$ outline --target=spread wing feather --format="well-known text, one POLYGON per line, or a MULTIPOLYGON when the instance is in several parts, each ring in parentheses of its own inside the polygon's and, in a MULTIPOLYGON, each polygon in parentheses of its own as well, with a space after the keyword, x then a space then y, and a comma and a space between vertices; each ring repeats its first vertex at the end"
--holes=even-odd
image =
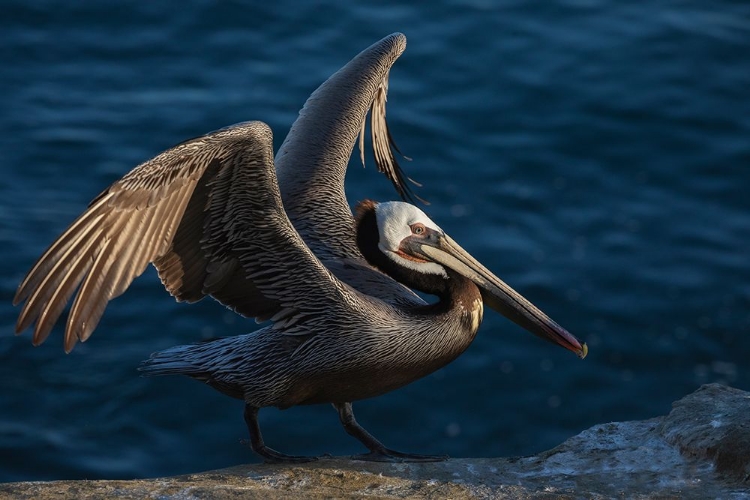
POLYGON ((85 341, 95 329, 108 302, 122 293, 150 262, 154 263, 167 290, 179 300, 194 302, 209 294, 240 314, 266 319, 289 307, 299 308, 292 299, 298 292, 288 292, 284 276, 301 280, 308 273, 320 272, 329 283, 334 279, 310 253, 297 235, 283 210, 274 172, 271 131, 262 122, 249 122, 233 126, 177 146, 137 167, 97 198, 89 207, 50 247, 33 267, 19 287, 13 303, 25 302, 16 327, 18 333, 36 322, 33 340, 36 345, 45 340, 73 294, 78 290, 67 321, 64 347, 69 352, 78 340, 85 341), (296 253, 293 263, 286 263, 284 252, 296 253), (300 268, 301 262, 306 262, 310 268, 300 268))
POLYGON ((182 143, 142 164, 100 194, 39 259, 18 288, 13 304, 25 303, 15 328, 18 333, 35 324, 33 342, 37 345, 43 342, 77 290, 65 331, 65 350, 70 351, 78 340, 86 340, 95 329, 108 302, 123 293, 150 262, 154 264, 166 289, 180 301, 195 302, 209 295, 240 314, 263 321, 270 319, 280 327, 300 321, 300 307, 286 297, 280 276, 293 272, 279 261, 278 250, 291 244, 301 256, 291 267, 306 261, 315 277, 331 283, 338 278, 358 290, 394 304, 413 305, 423 303, 412 291, 369 266, 358 251, 353 234, 353 220, 344 192, 344 175, 357 135, 364 136, 365 119, 369 110, 376 165, 391 181, 404 199, 412 196, 391 148, 395 147, 384 118, 389 69, 405 48, 405 36, 394 33, 366 49, 318 88, 308 100, 275 158, 279 184, 273 171, 270 130, 259 121, 240 124, 182 143), (335 275, 319 264, 299 236, 335 275), (257 253, 261 239, 267 254, 257 253))
POLYGON ((393 141, 388 132, 385 117, 385 109, 390 69, 406 48, 406 37, 399 33, 394 33, 377 42, 360 53, 316 89, 308 99, 276 155, 276 165, 279 184, 286 212, 305 241, 316 255, 349 258, 359 254, 352 229, 353 217, 345 195, 344 184, 348 164, 358 136, 361 157, 364 164, 364 139, 366 120, 369 111, 373 150, 378 170, 386 175, 402 198, 411 199, 412 195, 405 177, 392 152, 393 141))
POLYGON ((359 291, 377 297, 386 302, 412 306, 425 303, 409 289, 368 265, 360 253, 355 241, 353 217, 344 190, 345 177, 350 158, 358 136, 361 159, 364 165, 364 137, 369 111, 372 145, 376 166, 390 181, 403 200, 420 199, 410 191, 407 180, 392 151, 395 146, 386 122, 386 102, 390 69, 406 48, 406 39, 403 34, 393 33, 364 50, 328 79, 309 97, 276 155, 276 168, 285 210, 298 232, 310 248, 338 278, 359 291), (355 269, 340 265, 342 261, 359 261, 355 269))

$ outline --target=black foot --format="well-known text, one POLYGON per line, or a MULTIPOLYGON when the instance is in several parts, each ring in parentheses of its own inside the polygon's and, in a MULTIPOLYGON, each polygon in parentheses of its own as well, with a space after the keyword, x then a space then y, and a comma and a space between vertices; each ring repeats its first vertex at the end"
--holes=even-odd
POLYGON ((438 462, 447 460, 449 457, 446 455, 425 455, 404 453, 388 449, 384 449, 382 450, 372 451, 366 454, 358 455, 350 457, 354 460, 381 462, 391 462, 395 463, 412 462, 438 462))
POLYGON ((384 462, 435 462, 444 461, 450 458, 446 455, 438 456, 411 454, 404 453, 388 449, 357 423, 354 417, 351 403, 347 402, 343 403, 333 403, 334 408, 338 411, 340 420, 346 432, 359 440, 370 450, 370 453, 350 457, 356 460, 384 462))
POLYGON ((319 457, 309 456, 296 456, 283 454, 265 445, 259 428, 257 418, 258 408, 250 405, 246 403, 244 415, 250 435, 250 442, 243 441, 250 446, 255 453, 263 457, 265 463, 303 463, 317 460, 319 457))
POLYGON ((283 454, 265 446, 264 447, 254 449, 255 452, 264 458, 264 463, 304 463, 318 460, 318 457, 312 456, 296 456, 283 454))

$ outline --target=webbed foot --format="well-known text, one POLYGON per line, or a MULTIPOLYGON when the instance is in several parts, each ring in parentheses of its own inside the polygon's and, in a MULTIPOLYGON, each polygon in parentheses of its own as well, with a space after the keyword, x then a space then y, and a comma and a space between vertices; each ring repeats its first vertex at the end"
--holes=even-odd
POLYGON ((264 463, 304 463, 318 460, 318 457, 312 456, 304 456, 286 455, 266 446, 264 446, 257 448, 253 448, 253 451, 264 458, 264 463))
POLYGON ((351 403, 346 402, 344 403, 334 403, 333 406, 338 411, 340 420, 346 432, 356 438, 366 446, 370 451, 370 453, 350 457, 355 460, 383 462, 437 462, 446 460, 450 457, 446 455, 435 456, 431 455, 407 454, 386 448, 382 443, 375 438, 359 425, 354 417, 351 403))
POLYGON ((385 448, 381 450, 374 450, 369 453, 350 457, 354 460, 381 462, 391 462, 395 463, 412 462, 438 462, 448 460, 448 455, 427 455, 404 453, 385 448))
POLYGON ((257 419, 258 408, 250 405, 246 403, 244 414, 250 437, 249 445, 255 453, 263 457, 265 463, 303 463, 318 460, 318 457, 312 456, 302 456, 286 455, 266 446, 264 443, 259 427, 257 419))

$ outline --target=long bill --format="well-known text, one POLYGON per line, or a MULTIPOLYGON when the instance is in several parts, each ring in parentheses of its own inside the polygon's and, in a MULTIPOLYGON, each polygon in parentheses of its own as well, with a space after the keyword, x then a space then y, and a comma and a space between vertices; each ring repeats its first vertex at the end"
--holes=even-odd
POLYGON ((544 339, 559 345, 574 352, 582 359, 588 354, 587 344, 581 342, 521 295, 500 279, 475 259, 447 235, 441 234, 435 246, 423 244, 419 247, 422 253, 431 259, 459 273, 474 282, 479 288, 483 299, 486 304, 520 326, 532 333, 544 339))

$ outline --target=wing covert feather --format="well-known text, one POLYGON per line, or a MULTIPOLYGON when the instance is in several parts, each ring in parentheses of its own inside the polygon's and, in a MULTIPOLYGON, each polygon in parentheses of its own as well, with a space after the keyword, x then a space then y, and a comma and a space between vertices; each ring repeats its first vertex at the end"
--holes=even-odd
POLYGON ((373 148, 378 169, 386 174, 402 197, 411 197, 404 176, 390 149, 395 147, 384 117, 389 70, 405 48, 406 38, 396 32, 366 49, 320 86, 308 99, 279 151, 274 169, 271 131, 261 122, 241 123, 177 145, 137 167, 102 192, 39 259, 19 286, 13 304, 25 302, 16 325, 17 334, 35 324, 33 341, 36 346, 44 341, 76 292, 66 326, 64 346, 68 353, 78 340, 85 341, 95 329, 109 301, 123 293, 148 264, 153 262, 166 289, 179 301, 196 302, 208 294, 237 313, 263 321, 271 318, 279 329, 304 320, 304 316, 352 300, 352 290, 337 281, 390 303, 412 305, 423 303, 412 291, 366 264, 353 237, 353 219, 343 190, 346 168, 358 134, 363 138, 366 114, 370 111, 373 148), (313 292, 300 284, 316 279, 313 292))
POLYGON ((405 176, 395 158, 392 149, 397 151, 386 122, 386 102, 390 69, 406 48, 406 36, 395 32, 366 48, 316 89, 306 102, 276 155, 278 182, 286 213, 294 226, 309 247, 338 278, 359 291, 379 298, 389 303, 417 305, 423 303, 411 290, 368 265, 359 251, 354 236, 354 221, 344 190, 345 177, 350 158, 358 136, 361 159, 364 165, 364 141, 367 115, 369 111, 373 153, 378 170, 386 175, 402 198, 409 200, 415 197, 410 190, 405 176), (357 260, 362 264, 353 273, 343 269, 337 262, 357 260))
POLYGON ((77 289, 66 327, 65 348, 68 353, 78 340, 85 341, 95 329, 108 302, 123 293, 150 261, 154 264, 167 290, 179 300, 193 302, 209 294, 241 315, 268 319, 293 302, 280 287, 286 286, 273 272, 279 261, 280 246, 297 245, 296 262, 314 262, 318 267, 314 270, 330 279, 330 274, 307 250, 284 213, 275 179, 271 130, 262 122, 249 122, 236 125, 178 145, 137 167, 96 198, 89 207, 44 253, 18 288, 14 303, 25 302, 16 326, 18 334, 36 322, 33 340, 36 345, 43 342, 77 289), (267 255, 260 255, 256 240, 262 241, 267 255))
MULTIPOLYGON (((322 258, 329 256, 346 259, 359 254, 353 234, 353 217, 345 195, 344 184, 347 167, 358 135, 363 138, 367 115, 370 111, 373 143, 377 167, 389 178, 400 195, 405 198, 411 197, 403 174, 390 149, 392 141, 385 122, 385 103, 390 69, 406 48, 406 37, 400 33, 393 33, 365 49, 317 88, 307 100, 276 155, 277 175, 285 209, 294 226, 314 253, 322 258)), ((363 143, 360 141, 360 148, 364 162, 363 143)))

